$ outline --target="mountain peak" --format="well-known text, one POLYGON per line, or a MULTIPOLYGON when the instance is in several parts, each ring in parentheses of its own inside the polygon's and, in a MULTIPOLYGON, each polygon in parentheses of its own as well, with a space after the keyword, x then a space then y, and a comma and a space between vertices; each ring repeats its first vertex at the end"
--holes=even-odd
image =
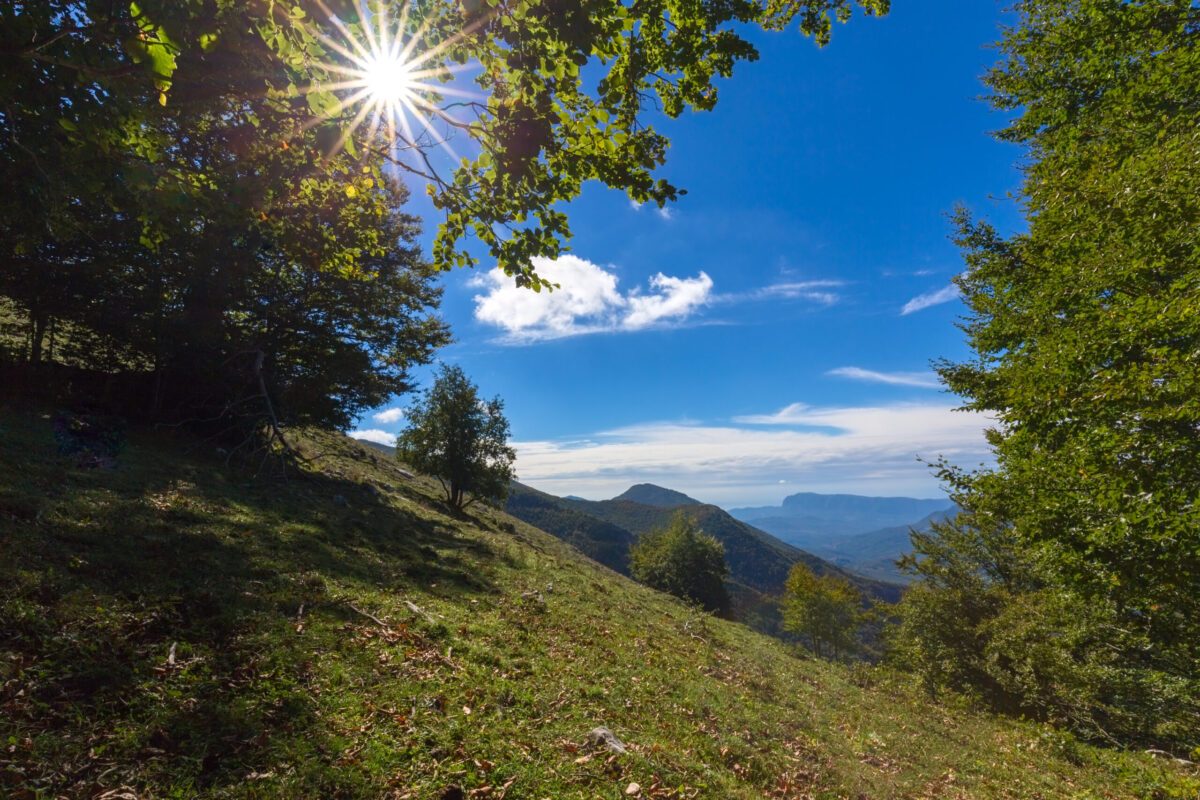
POLYGON ((634 502, 651 506, 669 508, 686 505, 701 505, 700 502, 680 492, 647 483, 632 486, 614 499, 634 502))

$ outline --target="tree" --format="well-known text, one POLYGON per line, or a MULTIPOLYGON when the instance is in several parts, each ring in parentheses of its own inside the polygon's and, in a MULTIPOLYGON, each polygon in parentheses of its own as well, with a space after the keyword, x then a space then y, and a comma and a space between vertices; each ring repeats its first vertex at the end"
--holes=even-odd
POLYGON ((397 456, 418 471, 437 477, 441 481, 448 503, 459 511, 479 499, 499 501, 508 495, 509 485, 515 477, 513 466, 515 451, 507 445, 509 424, 503 413, 503 404, 499 397, 486 402, 479 398, 477 387, 470 382, 460 367, 443 365, 433 384, 406 415, 408 426, 397 439, 397 456))
POLYGON ((975 360, 940 366, 948 386, 968 399, 970 408, 995 414, 1001 423, 992 436, 999 467, 973 477, 969 491, 992 496, 1018 534, 1059 577, 1087 595, 1110 600, 1163 641, 1185 638, 1200 645, 1200 493, 1200 361, 1200 244, 1194 229, 1200 214, 1200 9, 1187 0, 1127 3, 1116 0, 1058 0, 1021 4, 1022 21, 1002 43, 1009 60, 988 77, 1000 108, 1024 110, 1002 137, 1028 145, 1032 158, 1023 192, 1029 211, 1029 232, 1006 239, 963 214, 958 219, 969 270, 958 281, 971 312, 965 327, 975 360))
MULTIPOLYGON (((1200 239, 1195 235, 1200 203, 1200 7, 1190 0, 1025 0, 1000 46, 1005 60, 987 76, 995 107, 1016 114, 1000 138, 1026 146, 1028 158, 1022 194, 1029 230, 1007 238, 961 211, 956 219, 968 269, 956 280, 970 311, 963 327, 974 354, 967 362, 938 365, 947 386, 967 399, 967 407, 998 419, 989 435, 997 466, 952 478, 979 537, 1002 532, 1049 594, 1045 606, 1102 608, 1112 629, 1127 633, 1108 644, 1150 685, 1164 679, 1196 702, 1200 691, 1200 440, 1200 239)), ((1102 692, 1118 699, 1127 691, 1123 683, 1111 681, 1102 692)), ((1157 736, 1151 709, 1138 730, 1157 736)), ((1200 721, 1193 717, 1191 737, 1200 736, 1200 721)))
POLYGON ((729 614, 731 603, 724 581, 728 573, 722 543, 700 531, 694 519, 681 510, 676 512, 667 526, 644 534, 630 549, 630 571, 635 579, 651 587, 696 604, 712 613, 729 614))
POLYGON ((257 17, 248 4, 50 2, 0 10, 0 116, 0 169, 11 188, 0 200, 1 292, 28 321, 23 361, 35 367, 44 360, 56 326, 71 333, 53 360, 94 370, 125 371, 142 389, 135 412, 178 420, 206 420, 240 434, 257 430, 264 421, 346 427, 360 411, 410 388, 408 371, 449 340, 446 326, 431 313, 440 298, 432 267, 415 246, 418 220, 402 211, 409 191, 349 139, 339 150, 336 125, 314 118, 305 98, 263 89, 286 85, 290 72, 277 47, 251 25, 257 17))
POLYGON ((785 583, 782 607, 784 629, 803 636, 813 653, 820 657, 841 658, 854 652, 857 646, 856 633, 863 620, 863 599, 861 593, 847 579, 834 575, 816 575, 805 563, 797 562, 791 569, 785 583))
MULTIPOLYGON (((71 176, 86 154, 98 154, 95 173, 103 176, 124 161, 138 165, 139 180, 155 172, 153 155, 192 138, 190 132, 141 126, 156 110, 186 103, 189 85, 206 98, 286 109, 305 124, 302 130, 373 162, 388 161, 430 187, 434 205, 445 214, 434 249, 434 261, 442 268, 476 261, 463 240, 478 237, 497 264, 526 285, 542 287, 530 263, 534 256, 557 256, 571 233, 561 207, 595 179, 640 201, 672 202, 682 191, 653 173, 665 162, 669 141, 645 120, 647 107, 674 119, 689 109, 709 110, 717 103, 716 79, 730 77, 736 62, 757 59, 757 50, 740 32, 747 24, 778 30, 794 24, 822 45, 829 40, 833 20, 846 21, 857 4, 868 16, 886 13, 890 0, 681 0, 502 3, 497 0, 440 0, 403 4, 402 14, 379 0, 275 0, 271 4, 178 0, 113 3, 106 0, 48 0, 5 5, 0 11, 0 112, 13 133, 7 142, 22 151, 38 186, 81 186, 91 175, 71 176), (395 147, 362 133, 391 127, 362 124, 357 86, 345 86, 355 47, 381 37, 406 41, 416 36, 403 104, 421 110, 421 119, 395 128, 395 147), (478 65, 473 82, 454 78, 467 65, 478 65), (455 151, 449 160, 435 156, 443 142, 455 151)), ((280 144, 274 130, 243 131, 248 138, 280 144)))

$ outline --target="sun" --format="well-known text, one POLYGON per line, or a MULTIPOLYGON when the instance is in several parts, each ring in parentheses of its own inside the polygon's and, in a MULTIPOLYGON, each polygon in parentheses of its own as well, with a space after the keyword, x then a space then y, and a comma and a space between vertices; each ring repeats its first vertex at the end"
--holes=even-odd
POLYGON ((369 139, 382 133, 394 158, 401 152, 419 152, 433 145, 441 146, 457 163, 459 156, 449 144, 451 132, 468 130, 469 126, 448 113, 441 99, 448 95, 473 101, 480 95, 446 83, 452 76, 471 67, 460 64, 444 64, 443 52, 455 43, 456 37, 428 49, 421 47, 427 22, 410 30, 409 3, 398 4, 401 10, 398 20, 389 16, 387 3, 366 4, 361 26, 353 29, 326 9, 327 19, 340 36, 332 36, 318 28, 311 29, 312 34, 331 50, 336 57, 322 65, 336 77, 334 81, 312 86, 309 91, 328 91, 336 93, 338 101, 335 107, 324 115, 323 120, 352 114, 344 128, 339 150, 360 126, 366 125, 369 139))
POLYGON ((385 104, 407 101, 415 83, 412 73, 411 65, 397 55, 384 53, 373 55, 364 61, 362 67, 362 79, 369 93, 368 97, 376 103, 385 104))

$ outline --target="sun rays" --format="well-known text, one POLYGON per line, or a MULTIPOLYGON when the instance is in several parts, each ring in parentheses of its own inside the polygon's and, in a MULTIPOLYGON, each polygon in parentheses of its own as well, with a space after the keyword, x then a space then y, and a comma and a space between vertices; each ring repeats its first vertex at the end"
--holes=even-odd
POLYGON ((401 3, 399 16, 389 14, 386 1, 361 5, 361 24, 352 28, 321 3, 322 9, 336 36, 318 26, 306 27, 334 56, 320 65, 334 77, 332 81, 310 86, 308 92, 330 92, 336 96, 336 103, 310 122, 310 127, 334 119, 342 120, 342 134, 334 151, 340 151, 365 124, 367 141, 383 141, 394 161, 404 152, 424 152, 438 145, 456 162, 461 158, 449 141, 454 131, 470 131, 470 123, 453 117, 443 106, 446 96, 475 101, 482 100, 482 95, 449 84, 454 75, 472 66, 447 62, 446 55, 467 30, 432 47, 422 45, 430 22, 415 27, 409 17, 409 3, 401 3))

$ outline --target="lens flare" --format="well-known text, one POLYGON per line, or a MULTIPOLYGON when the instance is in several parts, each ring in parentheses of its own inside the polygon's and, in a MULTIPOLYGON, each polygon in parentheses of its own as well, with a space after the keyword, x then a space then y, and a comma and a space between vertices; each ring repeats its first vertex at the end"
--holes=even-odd
POLYGON ((376 102, 385 104, 404 101, 408 96, 412 80, 410 66, 401 60, 390 55, 386 55, 378 58, 374 57, 364 64, 363 79, 372 99, 376 102))
MULTIPOLYGON (((460 158, 448 142, 455 131, 470 131, 471 125, 450 115, 443 106, 445 96, 480 100, 483 96, 448 84, 455 74, 471 66, 446 63, 445 52, 458 42, 455 36, 430 49, 421 47, 426 26, 411 24, 407 2, 396 20, 389 19, 385 2, 362 7, 361 24, 354 29, 323 7, 328 21, 337 34, 335 38, 320 27, 309 28, 312 34, 338 58, 321 65, 340 80, 309 87, 308 91, 334 92, 338 102, 312 125, 343 117, 343 131, 338 150, 365 123, 369 140, 383 136, 395 161, 399 152, 423 152, 435 145, 442 147, 456 163, 460 158)), ((456 103, 461 107, 473 103, 456 103)))

